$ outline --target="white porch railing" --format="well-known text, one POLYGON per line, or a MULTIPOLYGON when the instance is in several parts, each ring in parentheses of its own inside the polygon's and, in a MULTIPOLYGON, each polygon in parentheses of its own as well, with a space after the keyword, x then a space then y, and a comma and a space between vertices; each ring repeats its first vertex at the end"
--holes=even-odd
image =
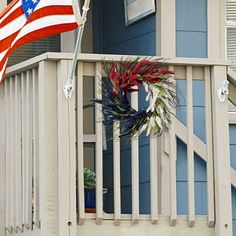
MULTIPOLYGON (((232 227, 230 185, 230 175, 227 109, 227 103, 219 103, 216 90, 220 87, 227 75, 226 70, 228 63, 224 61, 213 61, 205 59, 175 59, 165 61, 171 70, 176 71, 176 79, 183 79, 187 81, 186 111, 187 119, 186 127, 175 118, 171 130, 160 139, 150 137, 150 191, 151 211, 149 215, 140 214, 139 204, 140 200, 139 181, 139 144, 138 139, 132 140, 131 146, 132 206, 132 214, 121 214, 121 142, 118 137, 119 131, 119 123, 114 123, 113 161, 114 214, 107 214, 103 210, 103 132, 101 107, 96 104, 95 115, 95 132, 89 134, 84 132, 84 111, 83 107, 84 87, 84 81, 89 77, 94 79, 96 97, 101 98, 100 88, 102 76, 101 61, 124 60, 125 57, 108 55, 80 55, 78 59, 76 90, 70 100, 65 99, 62 88, 67 79, 70 69, 72 56, 68 54, 61 54, 49 53, 9 68, 6 79, 0 89, 0 126, 0 155, 5 157, 5 165, 6 179, 1 184, 5 189, 6 196, 5 219, 5 226, 7 234, 36 229, 41 226, 40 235, 46 236, 59 235, 66 236, 79 234, 88 221, 103 225, 107 221, 112 221, 117 227, 122 222, 128 222, 137 223, 147 221, 157 224, 153 234, 168 235, 173 231, 169 224, 178 228, 176 235, 181 235, 177 223, 181 224, 186 221, 186 217, 177 216, 176 176, 177 138, 187 144, 188 208, 186 231, 196 236, 199 229, 202 235, 231 235, 232 227), (84 198, 84 152, 83 148, 85 142, 95 144, 96 198, 96 213, 85 213, 84 198), (194 166, 194 153, 198 154, 206 162, 207 170, 207 176, 208 216, 196 216, 195 211, 194 166), (197 79, 205 80, 205 108, 206 144, 193 134, 193 113, 192 82, 197 79), (166 221, 165 229, 158 228, 158 221, 166 221)), ((134 93, 131 98, 132 105, 138 108, 138 95, 134 93)))

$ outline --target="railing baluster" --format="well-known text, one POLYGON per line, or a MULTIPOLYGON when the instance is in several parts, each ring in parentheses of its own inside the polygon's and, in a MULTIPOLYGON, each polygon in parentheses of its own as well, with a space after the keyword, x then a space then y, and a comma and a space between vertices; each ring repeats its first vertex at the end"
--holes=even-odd
POLYGON ((76 235, 76 188, 76 154, 75 149, 76 142, 75 111, 75 94, 69 99, 65 98, 62 88, 66 82, 69 75, 69 68, 71 68, 71 63, 65 60, 61 60, 57 67, 53 66, 56 73, 56 68, 59 68, 58 73, 58 81, 57 98, 58 105, 58 146, 59 168, 59 173, 64 173, 63 175, 59 175, 59 182, 60 186, 59 191, 59 206, 60 204, 59 213, 59 230, 60 234, 65 236, 69 235, 73 236, 76 235))
POLYGON ((158 219, 158 170, 157 151, 157 137, 150 137, 150 177, 151 195, 151 219, 152 223, 157 223, 158 219))
POLYGON ((33 199, 33 221, 36 226, 39 227, 39 145, 39 138, 38 109, 38 71, 35 67, 32 71, 32 81, 33 91, 32 89, 33 95, 33 99, 32 97, 33 105, 33 189, 32 193, 33 199))
POLYGON ((187 125, 188 129, 187 138, 187 165, 188 185, 188 222, 191 227, 194 225, 195 217, 195 210, 194 189, 194 161, 193 140, 193 112, 192 91, 192 68, 191 66, 187 66, 187 125))
POLYGON ((9 97, 9 80, 7 80, 4 82, 5 88, 5 98, 6 98, 5 102, 6 108, 5 112, 6 122, 6 191, 5 195, 6 199, 6 228, 8 232, 10 229, 10 218, 9 220, 10 214, 10 163, 9 159, 10 153, 10 114, 10 100, 8 99, 9 97))
POLYGON ((5 100, 5 98, 6 100, 4 88, 5 90, 4 81, 0 87, 0 108, 1 112, 0 121, 0 131, 1 129, 0 138, 0 157, 1 155, 0 162, 0 186, 1 190, 0 205, 0 235, 4 235, 5 233, 6 222, 5 216, 6 210, 6 201, 5 197, 6 189, 6 131, 5 133, 6 127, 6 111, 5 100))
MULTIPOLYGON (((139 219, 139 140, 138 135, 137 137, 133 138, 131 142, 131 151, 132 171, 132 221, 133 223, 137 223, 139 219)), ((131 94, 131 105, 134 109, 138 110, 138 92, 135 92, 131 94)))
POLYGON ((26 120, 27 124, 26 129, 26 225, 27 229, 33 228, 32 227, 32 84, 31 71, 27 70, 26 75, 26 120))
POLYGON ((21 93, 22 99, 21 97, 22 104, 21 102, 22 118, 22 138, 21 142, 22 148, 22 211, 23 227, 26 222, 26 151, 27 153, 26 146, 26 129, 27 125, 26 118, 26 82, 25 73, 21 73, 21 93))
POLYGON ((15 132, 16 142, 15 146, 16 150, 15 157, 16 166, 15 170, 16 176, 16 207, 15 211, 16 217, 16 223, 17 229, 22 231, 22 223, 23 225, 22 218, 22 185, 21 178, 22 174, 21 169, 22 168, 21 163, 21 126, 22 122, 21 117, 21 88, 20 83, 21 85, 20 75, 16 75, 14 79, 15 85, 15 99, 14 103, 15 103, 14 107, 15 111, 15 132))
POLYGON ((212 119, 211 92, 211 85, 210 68, 208 67, 204 67, 205 89, 205 102, 206 132, 206 138, 207 158, 207 187, 208 207, 208 224, 209 228, 214 226, 215 218, 214 205, 215 207, 214 200, 214 188, 213 157, 213 150, 212 129, 212 119))
POLYGON ((10 192, 10 197, 9 195, 10 201, 10 221, 9 223, 12 228, 13 231, 14 229, 15 224, 14 219, 15 221, 14 216, 14 194, 15 196, 14 187, 15 168, 14 155, 15 151, 14 142, 15 141, 14 134, 14 123, 13 119, 15 118, 14 115, 13 102, 14 98, 13 84, 13 80, 11 76, 9 79, 9 91, 10 109, 10 118, 9 116, 10 122, 10 128, 9 132, 10 136, 10 148, 9 163, 9 167, 10 189, 9 194, 10 192))
POLYGON ((78 212, 79 224, 83 224, 85 219, 85 211, 84 190, 84 149, 83 136, 84 132, 83 127, 83 64, 82 62, 78 62, 77 69, 77 147, 78 159, 77 176, 78 180, 77 185, 78 191, 78 200, 77 198, 78 206, 78 212))
POLYGON ((157 223, 158 219, 158 169, 157 150, 157 146, 158 144, 156 135, 155 137, 151 136, 150 139, 150 185, 151 203, 151 219, 152 223, 157 223))
POLYGON ((120 137, 119 139, 120 131, 120 121, 119 123, 118 121, 113 124, 113 160, 114 184, 114 223, 117 227, 120 223, 121 217, 121 187, 120 168, 120 137))
MULTIPOLYGON (((96 121, 96 221, 97 225, 102 223, 103 215, 103 157, 102 134, 103 130, 102 117, 102 108, 100 104, 96 104, 96 109, 95 113, 96 121)), ((96 63, 95 66, 95 95, 96 99, 102 99, 102 86, 101 67, 101 63, 96 63)))
POLYGON ((12 194, 11 200, 12 198, 12 210, 11 208, 13 230, 17 233, 17 215, 18 211, 17 206, 18 197, 17 188, 17 168, 18 170, 17 161, 17 145, 16 147, 17 141, 17 115, 16 106, 17 106, 16 102, 16 98, 15 81, 16 77, 11 77, 10 80, 10 87, 11 110, 11 124, 12 148, 11 146, 12 153, 11 158, 12 184, 12 194))
MULTIPOLYGON (((169 152, 170 174, 170 225, 174 226, 175 224, 176 226, 177 216, 177 205, 176 182, 176 169, 177 149, 176 139, 175 126, 175 117, 173 117, 173 118, 170 130, 169 132, 170 136, 170 148, 169 152)), ((174 71, 174 67, 173 66, 169 66, 168 70, 174 71)), ((172 114, 176 114, 175 108, 172 112, 174 113, 172 114)))

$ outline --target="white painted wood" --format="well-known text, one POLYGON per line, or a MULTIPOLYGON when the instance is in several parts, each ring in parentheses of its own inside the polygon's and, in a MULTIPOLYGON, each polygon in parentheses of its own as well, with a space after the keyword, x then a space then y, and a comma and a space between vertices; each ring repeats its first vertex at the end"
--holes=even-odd
POLYGON ((221 87, 224 80, 226 80, 226 66, 213 66, 211 72, 212 78, 211 80, 212 90, 213 126, 213 134, 214 156, 215 197, 215 215, 216 213, 215 234, 217 236, 222 236, 220 235, 228 236, 232 235, 232 216, 231 193, 231 172, 229 150, 229 137, 228 114, 228 105, 227 101, 223 103, 219 103, 218 97, 217 90, 221 87))
POLYGON ((71 99, 66 99, 62 88, 66 82, 69 75, 69 68, 71 68, 71 64, 67 61, 63 60, 58 63, 58 69, 57 73, 58 79, 57 93, 58 101, 58 144, 59 175, 58 182, 59 180, 59 235, 64 236, 76 236, 76 151, 75 146, 76 142, 75 111, 75 92, 71 99))
POLYGON ((25 73, 21 73, 21 115, 21 119, 22 125, 21 123, 22 129, 21 145, 22 151, 22 175, 21 179, 22 183, 22 225, 23 228, 26 223, 26 157, 27 153, 26 144, 26 131, 27 127, 26 118, 26 75, 25 73))
POLYGON ((175 57, 176 53, 176 5, 175 0, 159 0, 161 1, 156 1, 157 7, 157 18, 156 16, 157 29, 156 34, 157 32, 157 55, 159 55, 163 57, 175 57))
POLYGON ((9 194, 10 202, 9 223, 12 228, 13 233, 15 231, 15 227, 16 219, 14 213, 15 209, 15 164, 14 160, 15 156, 14 157, 15 151, 15 146, 14 148, 15 143, 14 128, 14 123, 13 119, 14 115, 14 105, 13 103, 14 97, 13 78, 11 77, 7 80, 9 80, 9 95, 8 99, 10 100, 10 109, 9 107, 10 114, 10 118, 9 116, 10 122, 10 128, 9 132, 10 138, 10 154, 8 158, 9 158, 9 173, 10 184, 9 188, 10 188, 9 194))
MULTIPOLYGON (((207 161, 207 157, 206 144, 202 141, 195 135, 193 133, 193 148, 194 150, 199 156, 201 158, 205 161, 207 161)), ((176 119, 175 122, 175 128, 176 136, 185 143, 187 143, 187 127, 182 124, 181 122, 176 119)))
POLYGON ((16 200, 15 198, 16 204, 15 212, 16 216, 16 227, 18 231, 22 231, 22 226, 23 222, 22 217, 22 178, 22 168, 21 157, 22 159, 21 152, 21 131, 22 133, 21 126, 22 122, 21 117, 21 79, 20 75, 16 75, 14 79, 15 87, 14 91, 15 95, 14 103, 15 115, 15 120, 14 118, 15 126, 15 133, 16 141, 15 146, 16 150, 15 157, 16 169, 15 167, 16 181, 16 187, 15 185, 16 191, 16 200))
POLYGON ((6 122, 5 93, 5 89, 4 85, 5 83, 4 81, 0 87, 0 108, 1 112, 0 121, 0 134, 1 132, 0 139, 0 187, 1 191, 0 200, 0 235, 5 235, 5 224, 6 202, 6 153, 6 132, 5 134, 6 126, 6 122))
MULTIPOLYGON (((7 72, 6 76, 13 74, 22 72, 26 67, 27 69, 31 68, 31 69, 38 65, 38 63, 44 60, 54 61, 58 61, 62 59, 65 60, 72 60, 73 58, 73 54, 69 53, 46 53, 36 57, 20 63, 16 65, 12 66, 7 69, 7 72)), ((223 59, 218 59, 194 58, 175 58, 177 57, 170 58, 170 56, 166 56, 168 59, 165 60, 165 63, 169 65, 169 64, 174 65, 195 65, 199 66, 208 65, 231 65, 231 62, 223 59)), ((99 54, 82 54, 82 53, 78 55, 78 59, 79 61, 88 62, 102 62, 100 61, 109 62, 114 61, 127 60, 133 57, 135 57, 135 55, 121 55, 99 54)), ((148 57, 146 56, 141 56, 140 59, 148 57)))
POLYGON ((26 75, 26 104, 27 102, 26 109, 26 124, 27 122, 26 131, 26 181, 26 218, 25 227, 28 229, 32 229, 32 157, 32 128, 33 130, 32 121, 32 74, 30 70, 27 70, 26 75))
POLYGON ((120 166, 120 137, 119 139, 120 131, 120 121, 119 123, 118 121, 113 124, 113 163, 114 183, 114 223, 116 226, 120 225, 121 215, 121 185, 120 166))
POLYGON ((150 181, 151 205, 151 220, 153 224, 157 223, 158 219, 158 168, 157 151, 158 147, 157 146, 157 138, 155 135, 154 137, 150 137, 150 181))
POLYGON ((210 67, 206 67, 204 68, 205 88, 205 107, 206 113, 205 111, 206 119, 205 117, 206 127, 206 136, 207 164, 207 189, 208 205, 208 223, 209 227, 213 227, 215 222, 214 203, 214 177, 213 170, 214 172, 213 165, 213 154, 212 133, 212 118, 211 111, 212 113, 211 100, 211 82, 210 71, 210 67))
MULTIPOLYGON (((6 99, 5 102, 6 109, 5 110, 6 117, 5 115, 6 121, 6 157, 9 157, 7 158, 6 159, 6 191, 5 195, 6 205, 6 211, 5 215, 6 231, 11 232, 10 217, 10 163, 9 159, 10 153, 10 99, 6 99)), ((9 98, 9 80, 8 80, 4 82, 5 90, 5 98, 9 98)))
POLYGON ((160 162, 161 168, 160 167, 161 177, 161 191, 160 195, 161 201, 160 211, 161 215, 170 215, 170 207, 171 199, 170 194, 171 196, 170 189, 170 161, 169 154, 170 156, 169 148, 170 134, 169 132, 162 135, 162 136, 158 138, 158 157, 160 158, 160 162), (168 150, 166 150, 166 146, 168 146, 168 150))
POLYGON ((207 10, 208 8, 207 14, 208 20, 207 18, 208 26, 208 58, 212 58, 217 59, 222 58, 220 59, 225 59, 225 7, 225 1, 217 0, 208 0, 207 5, 208 5, 207 10))
MULTIPOLYGON (((95 107, 95 117, 96 125, 95 123, 96 141, 96 215, 97 221, 96 220, 97 225, 102 223, 103 215, 103 151, 102 138, 103 126, 102 121, 103 117, 102 112, 102 108, 100 104, 96 104, 95 107)), ((102 99, 102 94, 101 87, 102 89, 101 67, 101 63, 96 63, 95 66, 95 95, 96 99, 102 99)))
POLYGON ((187 66, 187 110, 186 108, 187 114, 187 165, 188 185, 188 209, 189 225, 191 228, 194 224, 195 218, 195 209, 194 188, 194 160, 193 139, 193 109, 192 94, 193 96, 192 89, 192 68, 191 66, 187 66))
POLYGON ((39 69, 35 68, 32 70, 33 96, 32 100, 33 102, 33 188, 33 221, 35 226, 40 227, 39 208, 39 122, 38 115, 39 117, 38 110, 39 106, 38 95, 38 70, 39 69))
MULTIPOLYGON (((177 219, 177 203, 176 184, 176 171, 177 151, 177 145, 175 129, 176 127, 176 120, 173 116, 173 118, 171 126, 169 133, 170 133, 170 151, 169 158, 170 172, 169 170, 170 176, 170 225, 172 226, 176 225, 177 219)), ((174 109, 173 111, 174 115, 176 112, 174 109)), ((169 69, 173 70, 172 68, 169 69)))
MULTIPOLYGON (((57 109, 57 75, 56 73, 57 67, 55 62, 42 61, 39 65, 39 82, 38 86, 39 100, 39 167, 40 189, 40 208, 41 230, 41 235, 46 236, 59 236, 58 206, 59 208, 58 201, 58 162, 57 123, 58 116, 57 109)), ((63 174, 62 171, 59 176, 63 174)))
POLYGON ((196 216, 196 223, 195 227, 189 228, 187 225, 187 221, 186 217, 183 219, 178 217, 178 224, 174 227, 169 227, 169 219, 165 217, 160 217, 158 224, 159 225, 151 224, 147 221, 140 221, 138 225, 133 225, 128 221, 122 221, 120 227, 114 227, 114 226, 111 220, 104 221, 102 225, 98 226, 94 224, 94 220, 89 220, 85 223, 83 227, 78 226, 78 235, 83 236, 87 236, 89 231, 89 236, 97 236, 99 231, 99 235, 108 236, 112 235, 113 236, 127 235, 132 236, 141 236, 145 235, 152 236, 207 236, 214 236, 214 229, 207 226, 206 221, 206 217, 202 216, 198 220, 196 216))
POLYGON ((78 206, 78 212, 79 224, 83 224, 83 223, 85 219, 85 211, 84 190, 84 140, 83 122, 84 124, 83 117, 83 64, 84 63, 80 62, 77 65, 77 141, 78 165, 77 169, 78 169, 77 173, 78 183, 77 187, 78 189, 78 200, 77 198, 78 206))
MULTIPOLYGON (((132 175, 131 173, 132 179, 132 221, 133 223, 137 223, 139 219, 139 137, 137 136, 131 139, 131 167, 132 175)), ((134 109, 138 110, 138 92, 135 92, 131 94, 131 105, 134 109)))

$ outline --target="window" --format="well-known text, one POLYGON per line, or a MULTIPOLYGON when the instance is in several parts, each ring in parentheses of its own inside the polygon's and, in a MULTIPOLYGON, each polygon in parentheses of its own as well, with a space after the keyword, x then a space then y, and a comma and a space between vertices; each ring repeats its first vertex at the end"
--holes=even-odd
POLYGON ((231 60, 232 61, 232 65, 231 67, 236 73, 236 0, 226 0, 226 28, 227 46, 227 58, 231 60))

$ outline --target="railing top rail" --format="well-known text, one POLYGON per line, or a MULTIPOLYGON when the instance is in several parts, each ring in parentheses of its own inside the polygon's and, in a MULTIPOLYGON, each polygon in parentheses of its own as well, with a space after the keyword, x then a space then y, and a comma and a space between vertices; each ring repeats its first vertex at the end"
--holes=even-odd
MULTIPOLYGON (((7 76, 17 72, 18 73, 23 70, 32 68, 38 65, 39 62, 45 60, 55 60, 55 61, 64 59, 65 60, 72 60, 73 58, 73 53, 54 53, 48 52, 28 60, 15 65, 8 68, 7 72, 7 76)), ((228 60, 209 59, 205 58, 186 58, 182 57, 180 58, 162 58, 163 62, 167 64, 176 65, 180 65, 203 66, 211 66, 215 65, 222 66, 227 66, 231 64, 232 63, 228 60)), ((144 58, 151 57, 149 56, 127 55, 122 55, 102 54, 84 54, 82 53, 78 55, 78 61, 91 62, 107 61, 106 62, 112 61, 116 61, 127 60, 133 57, 137 57, 144 58)), ((156 56, 156 58, 160 58, 162 57, 156 56)))

